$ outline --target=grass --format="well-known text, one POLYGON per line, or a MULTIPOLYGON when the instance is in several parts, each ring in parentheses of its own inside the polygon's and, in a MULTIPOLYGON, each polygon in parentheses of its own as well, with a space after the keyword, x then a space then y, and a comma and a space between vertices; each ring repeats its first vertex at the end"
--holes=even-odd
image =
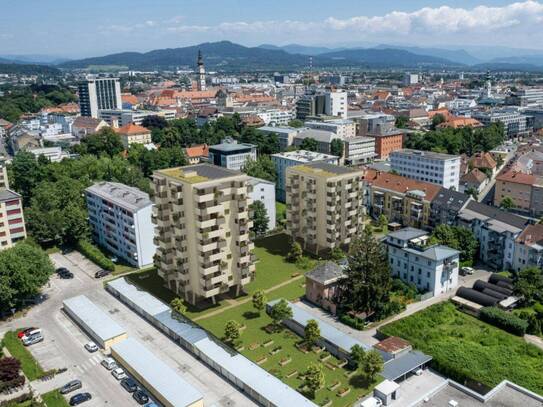
POLYGON ((413 346, 434 357, 432 363, 437 370, 457 381, 469 383, 480 383, 485 386, 493 387, 505 379, 509 380, 540 394, 543 393, 543 351, 520 338, 483 322, 457 310, 451 302, 434 305, 413 315, 380 328, 379 331, 386 335, 399 336, 411 342, 413 346))
POLYGON ((69 407, 68 403, 63 396, 58 390, 54 390, 49 392, 42 395, 42 398, 45 403, 47 407, 69 407))
POLYGON ((13 331, 7 331, 3 339, 3 344, 8 350, 10 354, 21 362, 21 367, 26 377, 31 381, 41 378, 45 372, 32 355, 17 336, 17 332, 13 331))

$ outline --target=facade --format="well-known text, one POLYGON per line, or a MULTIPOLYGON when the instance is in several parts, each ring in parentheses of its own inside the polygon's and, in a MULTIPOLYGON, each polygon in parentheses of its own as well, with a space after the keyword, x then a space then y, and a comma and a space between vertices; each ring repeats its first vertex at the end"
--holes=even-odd
POLYGON ((376 155, 375 150, 375 138, 371 137, 353 137, 344 140, 344 153, 345 163, 349 165, 353 165, 364 164, 370 162, 374 159, 376 155))
POLYGON ((506 104, 511 105, 523 107, 531 107, 543 105, 543 88, 523 88, 511 92, 511 95, 506 98, 506 104))
POLYGON ((26 238, 26 230, 23 212, 22 197, 18 194, 8 189, 0 189, 0 250, 12 247, 17 241, 22 240, 26 238))
POLYGON ((417 74, 413 74, 409 72, 405 72, 404 75, 403 79, 403 83, 405 86, 409 86, 420 83, 419 82, 419 75, 417 74))
POLYGON ((320 264, 311 271, 305 274, 305 298, 309 301, 336 315, 336 305, 340 282, 345 276, 342 267, 332 261, 320 264))
POLYGON ((398 277, 407 284, 415 284, 419 290, 433 293, 434 296, 448 292, 454 289, 458 284, 459 256, 460 252, 447 246, 441 245, 428 245, 429 235, 425 231, 413 228, 406 228, 395 232, 389 233, 386 238, 386 243, 388 247, 388 257, 393 276, 398 277))
POLYGON ((168 110, 162 109, 157 111, 149 110, 131 110, 125 109, 121 110, 115 109, 104 109, 99 111, 98 117, 103 120, 112 127, 121 127, 130 124, 141 126, 145 117, 154 116, 162 117, 166 120, 172 120, 176 118, 176 110, 168 110))
POLYGON ((515 240, 515 247, 512 268, 516 273, 527 267, 534 267, 543 268, 543 224, 527 225, 526 227, 515 240))
POLYGON ((347 92, 343 91, 327 91, 325 95, 325 115, 336 116, 346 120, 347 117, 348 104, 347 101, 347 92))
POLYGON ((280 147, 281 151, 284 151, 293 144, 294 138, 299 132, 303 131, 303 128, 283 127, 284 126, 278 127, 268 126, 264 126, 259 128, 258 127, 258 131, 263 133, 267 135, 276 134, 279 140, 280 147))
POLYGON ((244 143, 238 143, 233 140, 224 140, 221 144, 209 146, 208 154, 209 160, 212 164, 233 170, 240 170, 245 164, 247 160, 256 160, 257 157, 256 146, 252 144, 244 143))
POLYGON ((75 138, 79 140, 89 135, 95 134, 103 128, 108 126, 104 120, 98 119, 91 117, 80 116, 76 118, 72 124, 72 134, 75 138))
POLYGON ((144 145, 152 143, 151 132, 150 130, 144 127, 138 125, 132 124, 128 124, 116 130, 116 132, 120 137, 125 149, 127 149, 133 144, 142 144, 144 145))
POLYGON ((252 202, 248 194, 252 193, 248 175, 208 164, 195 165, 155 171, 153 177, 155 212, 154 219, 155 227, 155 241, 158 246, 155 265, 167 288, 193 303, 203 299, 210 299, 235 287, 237 294, 251 281, 255 268, 251 251, 254 247, 249 232, 252 225, 249 215, 249 206, 252 202))
POLYGON ((323 115, 335 116, 346 120, 348 107, 347 98, 347 93, 343 91, 327 91, 319 93, 311 94, 306 94, 299 99, 296 104, 296 117, 301 120, 305 120, 307 117, 323 115))
POLYGON ((286 172, 286 194, 287 214, 286 231, 294 239, 300 241, 305 249, 317 253, 322 250, 330 250, 337 247, 348 247, 362 229, 362 198, 363 190, 362 183, 363 171, 358 169, 339 166, 322 162, 289 167, 286 172))
POLYGON ((302 146, 304 139, 312 139, 316 141, 318 146, 317 151, 324 154, 331 154, 331 144, 334 139, 340 139, 342 138, 335 133, 328 131, 306 128, 299 132, 295 135, 293 145, 298 146, 302 146))
POLYGON ((375 138, 375 148, 376 158, 380 159, 385 160, 389 158, 391 152, 402 149, 403 145, 403 132, 400 130, 392 130, 382 134, 370 134, 367 136, 375 138))
POLYGON ((254 202, 259 201, 263 203, 269 220, 267 232, 276 228, 275 183, 262 179, 253 177, 249 177, 249 184, 253 187, 248 197, 254 202))
MULTIPOLYGON (((508 197, 512 199, 516 207, 514 208, 527 212, 535 212, 535 201, 532 209, 532 193, 535 185, 539 183, 539 178, 533 175, 514 171, 507 171, 499 174, 496 178, 494 201, 494 206, 499 206, 504 198, 508 197)), ((540 206, 541 204, 536 205, 540 206)))
POLYGON ((209 148, 206 143, 201 145, 198 145, 185 148, 185 155, 187 159, 189 164, 197 164, 205 160, 207 160, 209 152, 209 148))
POLYGON ((433 183, 441 186, 445 188, 459 189, 460 169, 460 156, 456 156, 445 154, 423 151, 407 149, 392 151, 390 157, 391 165, 392 169, 401 175, 415 180, 433 183))
POLYGON ((345 139, 357 136, 356 135, 356 125, 353 120, 343 119, 337 119, 339 120, 315 121, 308 121, 304 123, 306 127, 317 130, 322 130, 335 133, 341 138, 345 139))
POLYGON ((529 116, 522 114, 515 110, 506 110, 481 111, 477 111, 472 114, 472 117, 477 120, 485 126, 489 126, 493 123, 501 122, 504 126, 504 135, 509 139, 525 136, 530 134, 532 130, 532 125, 529 116))
POLYGON ((7 165, 6 161, 4 157, 0 157, 0 190, 10 189, 9 188, 9 183, 7 171, 7 165))
POLYGON ((465 193, 469 191, 475 192, 477 197, 483 191, 485 187, 489 184, 490 180, 485 173, 476 168, 475 168, 469 172, 461 177, 460 180, 459 191, 465 193))
POLYGON ((364 114, 359 116, 351 118, 358 124, 358 136, 365 136, 385 134, 399 130, 395 128, 395 124, 396 120, 394 116, 389 114, 364 114))
POLYGON ((324 162, 332 164, 338 164, 338 157, 333 155, 301 150, 288 152, 275 154, 271 155, 271 158, 275 166, 277 175, 276 192, 276 198, 281 202, 285 202, 286 198, 286 171, 288 167, 315 162, 324 162))
POLYGON ((139 268, 153 264, 153 257, 157 249, 153 242, 152 205, 149 195, 136 188, 127 186, 123 184, 110 182, 99 182, 85 190, 86 199, 93 239, 96 243, 105 248, 110 252, 131 265, 139 268))
POLYGON ((429 228, 432 229, 441 224, 452 226, 456 225, 458 214, 473 198, 470 196, 460 192, 444 188, 440 188, 438 193, 430 203, 430 207, 429 228))
POLYGON ((80 83, 78 86, 79 101, 81 116, 84 116, 98 118, 99 110, 104 109, 122 109, 122 103, 120 83, 118 78, 90 78, 85 81, 80 83))

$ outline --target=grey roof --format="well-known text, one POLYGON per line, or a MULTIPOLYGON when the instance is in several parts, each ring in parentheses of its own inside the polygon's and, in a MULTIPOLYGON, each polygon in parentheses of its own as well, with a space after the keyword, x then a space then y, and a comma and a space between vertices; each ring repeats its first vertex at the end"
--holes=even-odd
POLYGON ((276 126, 278 127, 270 126, 263 126, 256 129, 259 131, 281 134, 288 134, 301 131, 299 130, 301 129, 292 127, 286 126, 276 126))
MULTIPOLYGON (((348 352, 349 352, 354 345, 358 345, 367 350, 372 349, 368 344, 363 343, 349 335, 342 332, 333 326, 320 319, 294 303, 289 302, 289 305, 292 310, 293 314, 292 320, 304 327, 309 320, 315 320, 319 325, 321 337, 331 343, 348 352)), ((268 302, 268 306, 272 306, 281 300, 279 299, 268 302)))
POLYGON ((106 285, 110 286, 121 293, 128 298, 135 304, 149 315, 156 315, 166 311, 170 311, 170 308, 165 304, 136 285, 131 283, 124 278, 120 278, 109 282, 106 285))
POLYGON ((412 149, 402 149, 400 150, 395 150, 390 153, 391 156, 399 155, 403 156, 420 157, 427 159, 436 160, 443 160, 460 159, 460 156, 456 155, 451 155, 442 153, 438 153, 429 151, 416 150, 412 149))
POLYGON ((310 164, 305 164, 306 167, 314 168, 318 169, 338 175, 350 174, 362 171, 358 168, 341 166, 322 161, 318 161, 310 164))
POLYGON ((295 135, 295 139, 304 140, 302 139, 310 138, 314 139, 319 142, 330 143, 334 139, 340 137, 335 133, 330 131, 307 128, 300 132, 295 135))
POLYGON ((415 249, 409 248, 405 248, 404 250, 427 259, 439 262, 453 256, 457 256, 461 253, 457 250, 444 245, 435 245, 427 248, 427 249, 420 251, 415 249))
POLYGON ((110 339, 126 334, 126 331, 109 316, 85 296, 83 294, 75 297, 69 298, 63 301, 63 306, 76 316, 95 334, 104 342, 110 339))
POLYGON ((441 188, 436 196, 432 201, 432 205, 447 206, 451 210, 458 211, 470 200, 470 196, 450 189, 445 188, 441 188))
POLYGON ((4 201, 16 199, 20 199, 22 197, 19 194, 8 189, 2 189, 4 190, 0 190, 0 201, 4 201))
POLYGON ((494 223, 499 222, 516 228, 522 230, 528 222, 528 220, 521 217, 487 205, 474 201, 470 201, 464 209, 460 213, 460 217, 467 220, 471 220, 475 218, 485 221, 493 221, 494 223))
POLYGON ((148 349, 133 338, 129 338, 112 346, 112 350, 132 369, 137 372, 138 376, 151 388, 153 392, 156 392, 174 406, 179 407, 191 406, 204 397, 201 393, 177 374, 177 372, 152 353, 148 349))
POLYGON ((401 356, 390 360, 385 363, 381 375, 386 379, 393 381, 418 368, 422 365, 432 360, 432 357, 416 350, 413 350, 401 356))
POLYGON ((253 186, 263 183, 273 185, 275 185, 275 183, 270 181, 255 177, 251 177, 251 175, 248 180, 248 183, 253 186))
POLYGON ((230 152, 250 148, 252 149, 257 147, 255 145, 247 143, 230 143, 226 142, 220 144, 208 146, 210 150, 217 150, 223 152, 230 152))
MULTIPOLYGON (((183 173, 194 172, 199 176, 204 177, 210 180, 217 180, 230 177, 242 175, 243 174, 239 171, 228 169, 224 167, 214 165, 207 163, 202 163, 198 164, 186 166, 178 167, 183 173)), ((158 170, 157 173, 168 176, 174 179, 179 179, 174 175, 170 175, 166 172, 173 169, 167 169, 165 170, 158 170)))
POLYGON ((102 181, 94 184, 86 189, 86 192, 100 197, 132 211, 138 210, 153 204, 152 203, 148 194, 134 187, 119 183, 102 181))
POLYGON ((411 227, 407 227, 397 231, 388 233, 387 237, 389 237, 401 240, 406 241, 417 238, 423 236, 428 235, 428 232, 424 231, 423 230, 411 227))
POLYGON ((341 278, 345 276, 344 272, 342 267, 337 264, 333 262, 327 261, 329 262, 322 263, 317 266, 311 271, 305 274, 306 277, 323 284, 332 280, 336 280, 341 278))

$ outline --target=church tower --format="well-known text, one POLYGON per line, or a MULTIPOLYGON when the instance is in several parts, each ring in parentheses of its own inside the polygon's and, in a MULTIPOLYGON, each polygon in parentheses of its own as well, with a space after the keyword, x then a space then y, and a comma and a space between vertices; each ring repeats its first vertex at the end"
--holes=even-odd
POLYGON ((206 89, 206 77, 205 68, 201 51, 199 49, 198 53, 198 57, 197 62, 198 70, 197 87, 198 91, 205 91, 206 89))

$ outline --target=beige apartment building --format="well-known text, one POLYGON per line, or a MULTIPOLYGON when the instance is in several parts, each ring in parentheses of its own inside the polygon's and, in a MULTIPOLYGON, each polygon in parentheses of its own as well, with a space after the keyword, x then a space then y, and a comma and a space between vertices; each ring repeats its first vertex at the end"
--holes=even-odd
POLYGON ((249 177, 237 171, 207 164, 197 164, 188 166, 155 171, 153 175, 154 203, 155 243, 158 247, 155 262, 159 274, 164 280, 166 286, 193 304, 204 299, 210 299, 214 302, 217 295, 228 292, 234 287, 237 296, 243 287, 252 280, 255 269, 252 252, 254 245, 250 240, 249 229, 253 226, 248 209, 251 203, 249 177))
POLYGON ((293 238, 301 242, 305 249, 317 253, 322 250, 328 250, 338 247, 347 248, 362 229, 363 197, 362 178, 364 174, 362 170, 334 165, 322 162, 300 165, 286 168, 287 233, 293 238))

